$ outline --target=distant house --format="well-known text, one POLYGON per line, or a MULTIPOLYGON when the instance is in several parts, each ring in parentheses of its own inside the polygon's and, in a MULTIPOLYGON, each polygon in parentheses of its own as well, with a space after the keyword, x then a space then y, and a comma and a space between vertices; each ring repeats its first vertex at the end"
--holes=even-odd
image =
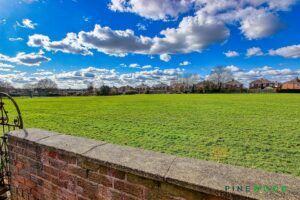
POLYGON ((300 90, 300 80, 297 76, 297 78, 293 79, 282 84, 281 89, 291 89, 300 90))
POLYGON ((236 80, 232 79, 232 80, 227 82, 222 85, 222 90, 230 92, 241 92, 243 88, 243 84, 240 82, 236 80))
POLYGON ((202 81, 198 83, 195 85, 195 89, 197 93, 203 93, 212 92, 216 90, 216 86, 212 81, 206 80, 204 81, 202 81))
POLYGON ((258 89, 273 88, 278 88, 280 84, 278 82, 270 81, 266 79, 262 78, 258 79, 254 81, 251 82, 249 86, 249 89, 258 89))
POLYGON ((135 87, 137 88, 135 88, 138 93, 140 94, 144 94, 149 92, 150 88, 148 85, 142 84, 137 86, 135 87))

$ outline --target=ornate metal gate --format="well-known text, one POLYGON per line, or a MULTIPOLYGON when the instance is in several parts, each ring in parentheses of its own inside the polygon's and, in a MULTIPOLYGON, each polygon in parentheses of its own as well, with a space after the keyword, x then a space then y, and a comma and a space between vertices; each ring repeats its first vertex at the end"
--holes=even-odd
POLYGON ((5 134, 13 130, 18 129, 22 129, 23 127, 23 123, 19 107, 13 98, 7 94, 2 92, 0 92, 0 145, 0 199, 1 199, 5 198, 5 194, 10 188, 9 182, 10 180, 9 161, 7 143, 7 137, 5 134))

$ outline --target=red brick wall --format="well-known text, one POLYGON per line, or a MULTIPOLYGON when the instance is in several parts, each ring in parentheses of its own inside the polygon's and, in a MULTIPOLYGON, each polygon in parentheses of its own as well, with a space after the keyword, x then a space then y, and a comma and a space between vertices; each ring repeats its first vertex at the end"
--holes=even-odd
POLYGON ((12 174, 11 179, 11 194, 13 200, 43 199, 47 200, 58 199, 74 200, 97 199, 114 199, 118 200, 150 199, 157 200, 162 199, 183 200, 187 199, 196 200, 206 199, 213 200, 221 200, 221 198, 205 194, 181 187, 161 181, 149 179, 102 165, 94 161, 89 160, 82 156, 71 153, 48 148, 36 143, 27 142, 21 139, 11 138, 9 141, 9 146, 10 166, 12 174))
POLYGON ((284 89, 300 89, 300 85, 298 84, 288 83, 284 83, 281 88, 284 89))

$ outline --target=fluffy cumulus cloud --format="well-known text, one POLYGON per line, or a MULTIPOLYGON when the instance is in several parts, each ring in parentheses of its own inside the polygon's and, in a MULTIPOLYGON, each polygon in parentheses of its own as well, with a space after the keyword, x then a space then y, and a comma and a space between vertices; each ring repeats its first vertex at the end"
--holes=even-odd
POLYGON ((33 82, 38 80, 36 78, 29 75, 25 72, 21 72, 15 71, 17 72, 1 73, 0 74, 0 80, 4 80, 10 83, 15 87, 22 87, 24 84, 33 82))
POLYGON ((230 51, 230 50, 226 52, 224 52, 224 55, 227 57, 235 57, 239 56, 239 53, 235 51, 230 51))
POLYGON ((136 36, 134 32, 130 29, 124 30, 113 30, 108 27, 102 27, 96 24, 94 30, 89 32, 81 31, 78 35, 78 39, 81 45, 87 48, 92 49, 96 49, 97 51, 105 53, 110 55, 123 56, 127 55, 129 53, 137 53, 144 54, 148 53, 151 46, 153 42, 149 37, 140 36, 136 36))
POLYGON ((135 13, 141 16, 149 19, 158 20, 166 20, 172 18, 177 18, 180 13, 183 13, 188 11, 192 6, 191 1, 189 0, 170 0, 172 1, 166 0, 111 0, 111 3, 109 4, 109 8, 114 11, 135 13))
POLYGON ((68 33, 66 37, 60 41, 51 41, 49 37, 44 35, 36 34, 29 37, 28 45, 34 47, 41 47, 48 51, 61 52, 86 55, 91 55, 93 49, 109 55, 120 56, 125 56, 129 53, 142 54, 159 54, 166 61, 170 59, 169 54, 181 53, 200 52, 212 44, 226 40, 229 35, 228 29, 221 23, 217 22, 212 19, 203 17, 187 17, 180 23, 178 28, 172 28, 161 31, 161 37, 156 36, 152 38, 144 36, 139 36, 135 35, 134 31, 129 29, 125 30, 113 30, 108 27, 103 27, 99 25, 95 25, 95 29, 89 32, 82 31, 77 34, 73 33, 68 33))
POLYGON ((9 64, 3 63, 0 62, 0 71, 4 72, 8 72, 12 71, 13 68, 15 68, 15 66, 9 64))
POLYGON ((256 10, 241 20, 241 25, 240 27, 241 31, 249 40, 263 38, 271 35, 275 33, 282 28, 282 24, 279 19, 278 16, 270 12, 265 11, 264 9, 259 9, 261 10, 256 10))
POLYGON ((151 52, 156 54, 171 53, 181 53, 200 52, 207 48, 211 44, 223 42, 227 39, 229 35, 229 31, 222 22, 216 21, 212 18, 208 16, 202 15, 198 15, 195 17, 185 17, 179 24, 178 28, 169 28, 160 32, 163 37, 154 37, 153 40, 154 42, 151 48, 151 52))
MULTIPOLYGON (((150 19, 157 20, 177 19, 180 14, 186 12, 194 14, 183 17, 176 27, 161 30, 157 36, 151 37, 143 35, 137 35, 132 29, 120 30, 115 30, 109 27, 96 24, 93 30, 89 31, 81 31, 78 33, 68 33, 65 38, 58 41, 51 41, 49 37, 45 35, 36 34, 29 37, 28 45, 34 47, 40 47, 48 51, 87 55, 92 55, 93 50, 110 55, 117 56, 125 56, 130 53, 134 54, 159 55, 164 61, 168 61, 171 54, 175 54, 197 52, 201 52, 206 49, 212 44, 225 42, 230 37, 230 32, 228 25, 238 26, 244 36, 249 40, 263 38, 271 35, 277 32, 282 26, 278 12, 289 10, 296 0, 279 1, 277 0, 260 0, 256 1, 248 0, 172 0, 168 1, 158 0, 111 0, 108 7, 112 10, 122 12, 131 12, 150 19)), ((230 57, 237 56, 238 52, 230 51, 224 54, 230 57)), ((139 25, 139 29, 143 30, 145 28, 139 25)), ((253 54, 248 56, 259 55, 259 53, 253 54)), ((28 20, 25 24, 30 24, 28 20)))
POLYGON ((300 58, 300 45, 292 45, 290 46, 282 47, 274 50, 274 49, 269 50, 269 55, 276 56, 281 56, 287 58, 300 58))
POLYGON ((171 56, 168 54, 165 53, 160 55, 160 59, 163 61, 168 62, 171 60, 171 56))
POLYGON ((243 0, 239 1, 233 0, 173 0, 169 1, 159 0, 111 0, 109 7, 112 11, 127 12, 131 12, 149 19, 158 20, 176 19, 180 14, 192 10, 196 11, 195 15, 205 15, 228 24, 237 24, 247 39, 256 39, 266 37, 278 31, 283 26, 277 14, 278 11, 288 11, 292 5, 296 3, 297 0, 288 0, 284 1, 276 0, 260 0, 256 1, 250 0, 243 0))
POLYGON ((280 69, 274 69, 273 67, 267 66, 259 67, 248 70, 244 70, 236 66, 233 65, 225 67, 228 69, 233 73, 234 78, 242 82, 247 85, 248 84, 252 81, 259 78, 266 78, 275 81, 283 82, 289 80, 290 80, 300 75, 300 69, 293 70, 288 68, 280 69))
POLYGON ((0 61, 3 61, 13 63, 20 65, 31 66, 39 66, 41 63, 46 62, 51 60, 51 59, 43 55, 45 53, 41 51, 37 53, 30 53, 26 54, 25 52, 19 52, 16 56, 12 57, 2 54, 0 54, 0 61))
MULTIPOLYGON (((88 67, 72 71, 66 71, 58 72, 39 69, 32 73, 16 71, 13 72, 9 71, 4 71, 4 73, 0 73, 0 80, 6 80, 17 87, 21 87, 27 83, 33 84, 44 78, 48 78, 56 82, 60 88, 86 88, 89 83, 93 82, 97 88, 104 84, 111 86, 122 86, 127 85, 136 86, 143 83, 148 85, 152 85, 160 83, 164 83, 169 84, 184 75, 184 70, 180 68, 162 69, 157 68, 153 69, 146 69, 130 73, 120 73, 114 69, 110 69, 93 67, 88 67)), ((249 70, 245 70, 235 65, 230 65, 225 67, 231 71, 235 79, 242 82, 247 86, 253 80, 264 77, 270 80, 282 82, 292 79, 300 75, 300 68, 292 70, 288 68, 278 69, 268 66, 257 67, 249 70)), ((4 64, 0 64, 0 72, 2 67, 12 69, 15 67, 4 64)))
POLYGON ((261 56, 264 55, 264 54, 261 49, 262 48, 256 47, 251 47, 253 48, 248 48, 246 54, 247 57, 257 56, 261 56))
POLYGON ((50 38, 47 36, 39 34, 35 34, 30 36, 28 42, 27 41, 28 46, 35 47, 41 47, 48 51, 52 51, 56 52, 60 51, 61 52, 75 54, 88 55, 92 55, 92 52, 91 52, 85 47, 80 44, 76 33, 68 33, 66 37, 60 41, 50 41, 50 38))
POLYGON ((27 83, 33 84, 44 78, 48 78, 56 82, 60 88, 86 88, 89 83, 93 82, 96 87, 99 87, 104 84, 111 86, 122 86, 127 85, 136 86, 143 83, 150 85, 161 83, 165 83, 169 84, 170 82, 175 80, 183 71, 183 70, 179 68, 171 69, 161 69, 143 70, 131 73, 120 73, 112 69, 101 68, 93 67, 84 68, 72 71, 54 72, 55 71, 37 70, 36 72, 32 73, 21 72, 15 73, 0 74, 0 79, 4 79, 12 83, 17 87, 21 87, 27 83))
POLYGON ((37 23, 35 23, 31 20, 29 19, 22 19, 22 22, 21 23, 17 21, 16 24, 18 27, 33 29, 35 29, 37 25, 37 23))

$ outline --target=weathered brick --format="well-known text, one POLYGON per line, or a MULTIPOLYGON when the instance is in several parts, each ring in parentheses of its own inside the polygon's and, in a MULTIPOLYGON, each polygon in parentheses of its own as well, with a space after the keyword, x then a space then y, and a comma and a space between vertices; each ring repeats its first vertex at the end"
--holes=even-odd
POLYGON ((205 197, 205 195, 201 193, 181 187, 172 184, 166 183, 162 183, 160 189, 160 190, 163 194, 168 196, 171 197, 180 197, 191 200, 195 200, 204 199, 205 197))
POLYGON ((49 174, 53 176, 58 176, 59 170, 53 167, 47 165, 43 165, 43 170, 44 172, 49 174))
POLYGON ((109 193, 110 191, 110 195, 111 199, 116 200, 138 200, 139 198, 134 197, 127 194, 125 194, 121 192, 114 190, 110 190, 109 193))
POLYGON ((157 181, 150 179, 145 178, 140 176, 134 175, 130 173, 127 173, 126 176, 126 180, 131 183, 141 185, 150 189, 157 189, 160 187, 160 183, 161 182, 157 181))
POLYGON ((226 200, 226 199, 221 197, 210 195, 206 195, 205 200, 226 200))
POLYGON ((87 180, 88 179, 77 178, 77 185, 82 188, 81 192, 80 189, 77 189, 77 191, 81 196, 86 197, 92 199, 97 199, 98 195, 98 185, 92 182, 87 180))
POLYGON ((75 156, 67 155, 67 153, 58 153, 57 156, 58 159, 63 161, 69 164, 77 164, 77 158, 75 156))
POLYGON ((125 172, 123 172, 119 170, 112 168, 111 167, 108 171, 108 175, 119 179, 125 179, 125 172))
POLYGON ((71 191, 74 191, 76 187, 76 177, 73 175, 71 175, 62 171, 59 172, 58 180, 59 186, 63 187, 71 191))
POLYGON ((100 168, 100 165, 98 163, 85 159, 80 159, 78 163, 79 166, 85 169, 86 169, 97 172, 100 168))
POLYGON ((40 186, 42 186, 44 181, 39 177, 35 176, 36 175, 31 175, 31 181, 40 186))
POLYGON ((71 165, 68 165, 66 170, 70 173, 81 177, 83 178, 87 178, 88 176, 88 170, 86 169, 84 169, 75 165, 69 164, 71 165))
POLYGON ((112 179, 110 177, 104 176, 104 175, 93 172, 89 172, 88 175, 88 179, 96 183, 103 185, 107 187, 112 187, 112 179))
POLYGON ((130 194, 139 198, 143 198, 144 189, 141 186, 132 184, 128 182, 123 181, 116 179, 114 181, 114 187, 115 189, 125 193, 130 194))
POLYGON ((67 163, 65 162, 60 160, 54 159, 49 158, 48 160, 48 164, 53 167, 57 169, 62 170, 67 166, 67 163))
POLYGON ((98 187, 99 193, 98 197, 99 196, 103 198, 106 198, 104 197, 108 198, 109 196, 109 188, 102 185, 99 185, 98 187))

